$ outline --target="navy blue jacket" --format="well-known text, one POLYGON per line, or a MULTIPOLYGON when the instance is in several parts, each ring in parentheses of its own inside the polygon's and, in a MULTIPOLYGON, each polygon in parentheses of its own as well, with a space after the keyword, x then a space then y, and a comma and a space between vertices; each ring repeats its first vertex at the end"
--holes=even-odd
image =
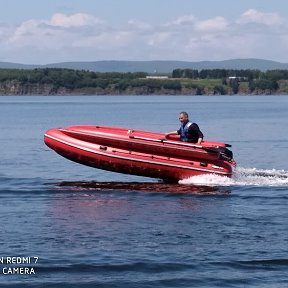
POLYGON ((180 128, 177 132, 180 137, 181 141, 197 143, 198 139, 201 138, 202 138, 203 140, 204 136, 199 127, 196 123, 192 123, 188 121, 182 124, 180 128))

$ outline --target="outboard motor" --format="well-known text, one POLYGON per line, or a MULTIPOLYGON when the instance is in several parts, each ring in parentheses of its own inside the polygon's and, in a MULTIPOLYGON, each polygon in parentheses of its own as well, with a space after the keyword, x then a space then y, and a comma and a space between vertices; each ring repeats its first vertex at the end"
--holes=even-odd
POLYGON ((226 147, 230 147, 232 146, 229 144, 225 144, 225 147, 219 146, 213 147, 209 147, 205 148, 206 151, 214 153, 219 153, 219 160, 229 161, 231 162, 233 161, 234 163, 233 156, 233 152, 227 148, 226 147))
POLYGON ((227 148, 225 147, 218 147, 218 150, 220 154, 220 159, 223 160, 228 161, 232 161, 233 159, 233 152, 227 148))

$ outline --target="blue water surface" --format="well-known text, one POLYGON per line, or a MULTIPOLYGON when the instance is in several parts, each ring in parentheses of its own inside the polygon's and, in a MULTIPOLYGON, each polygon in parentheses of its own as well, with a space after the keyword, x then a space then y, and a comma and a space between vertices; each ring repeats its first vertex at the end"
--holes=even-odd
POLYGON ((0 145, 1 149, 0 168, 0 287, 270 287, 288 287, 288 173, 287 156, 288 140, 287 125, 288 96, 107 96, 54 96, 48 97, 0 96, 0 145), (83 166, 66 160, 45 146, 42 137, 48 128, 79 124, 91 124, 116 126, 163 132, 175 130, 179 127, 178 116, 179 111, 188 111, 191 119, 199 124, 207 139, 223 141, 231 144, 238 167, 233 179, 211 175, 190 178, 178 184, 164 184, 155 179, 112 173, 83 166))

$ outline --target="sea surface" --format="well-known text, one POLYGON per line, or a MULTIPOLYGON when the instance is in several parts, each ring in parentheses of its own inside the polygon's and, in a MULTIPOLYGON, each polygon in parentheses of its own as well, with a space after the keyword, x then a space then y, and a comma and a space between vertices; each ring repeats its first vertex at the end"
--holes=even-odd
POLYGON ((288 286, 288 96, 199 96, 195 97, 175 96, 40 96, 0 96, 0 287, 191 287, 243 287, 280 288, 288 286), (83 166, 66 160, 45 146, 42 137, 48 128, 79 124, 92 124, 117 126, 162 132, 179 129, 178 114, 181 110, 189 112, 191 120, 199 124, 207 139, 219 140, 231 144, 238 167, 232 179, 212 175, 193 177, 176 184, 166 184, 154 179, 113 173, 83 166))

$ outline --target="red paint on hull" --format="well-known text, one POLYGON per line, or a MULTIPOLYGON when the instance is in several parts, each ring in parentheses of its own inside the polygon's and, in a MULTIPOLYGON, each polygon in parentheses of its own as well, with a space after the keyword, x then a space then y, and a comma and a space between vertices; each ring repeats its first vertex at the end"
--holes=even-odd
POLYGON ((96 168, 120 173, 157 178, 173 180, 178 180, 187 178, 198 175, 213 173, 219 175, 231 177, 235 162, 221 159, 221 156, 217 149, 220 147, 224 148, 226 144, 218 142, 205 141, 202 146, 193 144, 180 142, 178 139, 164 140, 164 134, 122 128, 91 126, 72 126, 61 129, 51 129, 46 132, 44 138, 45 144, 64 157, 75 162, 96 168))

